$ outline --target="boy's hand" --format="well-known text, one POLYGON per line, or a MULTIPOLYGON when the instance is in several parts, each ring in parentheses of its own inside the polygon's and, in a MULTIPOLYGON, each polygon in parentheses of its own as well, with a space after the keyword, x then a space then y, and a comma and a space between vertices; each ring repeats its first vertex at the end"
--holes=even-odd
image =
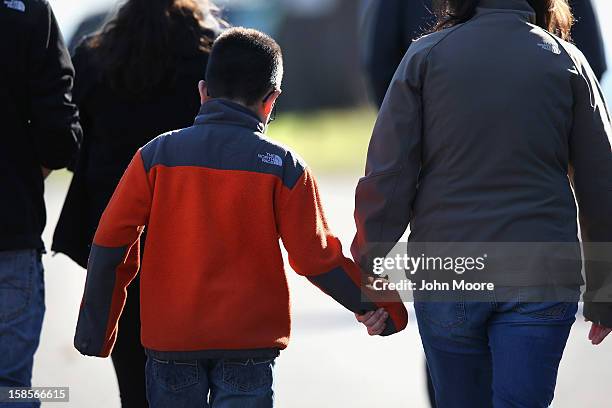
POLYGON ((358 321, 366 326, 369 335, 372 336, 380 335, 384 330, 386 326, 386 321, 389 315, 382 307, 376 311, 370 311, 365 314, 361 315, 355 314, 358 321))

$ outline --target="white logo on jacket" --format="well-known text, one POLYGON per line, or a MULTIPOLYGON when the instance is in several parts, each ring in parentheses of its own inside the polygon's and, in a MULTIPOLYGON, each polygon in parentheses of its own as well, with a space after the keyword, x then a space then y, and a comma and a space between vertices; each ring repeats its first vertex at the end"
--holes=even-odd
POLYGON ((538 46, 545 50, 553 53, 557 55, 561 55, 561 51, 558 45, 557 44, 545 43, 539 43, 538 46))
POLYGON ((281 157, 275 154, 269 153, 265 153, 267 154, 259 154, 258 157, 260 158, 263 163, 274 165, 281 167, 283 166, 283 161, 281 157))
POLYGON ((4 0, 4 2, 5 6, 11 9, 16 10, 21 12, 25 12, 26 7, 24 2, 19 0, 4 0))

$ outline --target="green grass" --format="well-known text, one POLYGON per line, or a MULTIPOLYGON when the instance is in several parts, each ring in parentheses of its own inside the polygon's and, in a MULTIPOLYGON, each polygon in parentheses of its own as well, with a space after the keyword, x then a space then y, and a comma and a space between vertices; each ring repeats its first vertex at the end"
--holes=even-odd
POLYGON ((317 175, 327 174, 358 173, 363 172, 368 145, 375 119, 375 111, 366 109, 359 110, 333 111, 324 111, 312 113, 288 113, 279 115, 278 120, 271 124, 268 131, 269 137, 289 147, 303 158, 317 175))

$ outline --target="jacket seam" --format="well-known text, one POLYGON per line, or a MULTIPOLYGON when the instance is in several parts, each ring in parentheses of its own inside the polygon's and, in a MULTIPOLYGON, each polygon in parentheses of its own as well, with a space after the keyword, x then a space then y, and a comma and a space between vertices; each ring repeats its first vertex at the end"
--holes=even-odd
POLYGON ((394 175, 402 172, 403 170, 403 165, 401 168, 390 170, 383 171, 374 173, 366 176, 360 179, 359 182, 365 182, 370 180, 376 178, 383 176, 394 175))
MULTIPOLYGON (((434 49, 450 36, 463 27, 476 20, 483 16, 476 16, 471 19, 465 22, 451 28, 446 34, 430 47, 426 55, 425 56, 425 60, 428 65, 430 56, 434 49)), ((422 71, 425 68, 421 68, 422 71)), ((425 72, 421 72, 422 75, 425 72)))
MULTIPOLYGON (((219 169, 211 167, 202 166, 194 165, 176 165, 172 166, 166 165, 162 163, 156 163, 150 167, 149 172, 157 167, 174 168, 197 168, 207 170, 219 171, 230 172, 238 172, 245 173, 256 174, 264 176, 269 176, 273 177, 277 179, 290 191, 294 191, 297 182, 291 188, 284 183, 282 177, 278 175, 270 173, 261 172, 250 170, 226 169, 219 169)), ((300 178, 302 177, 304 172, 301 173, 300 178)))

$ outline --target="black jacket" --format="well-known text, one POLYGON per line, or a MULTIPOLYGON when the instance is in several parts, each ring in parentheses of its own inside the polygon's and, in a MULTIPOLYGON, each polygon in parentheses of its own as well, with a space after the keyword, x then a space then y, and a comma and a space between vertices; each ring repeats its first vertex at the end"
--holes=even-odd
MULTIPOLYGON (((84 135, 83 144, 75 172, 54 236, 52 250, 66 254, 81 266, 86 267, 90 246, 101 215, 131 159, 137 150, 158 135, 174 129, 190 126, 200 107, 200 100, 197 88, 198 81, 204 78, 208 58, 208 54, 184 55, 178 60, 176 80, 161 87, 145 98, 136 98, 121 92, 113 90, 107 80, 103 78, 97 65, 95 51, 83 44, 77 48, 73 58, 76 71, 74 98, 80 109, 84 135)), ((211 38, 216 35, 211 31, 211 38)))
POLYGON ((29 249, 43 249, 41 234, 45 226, 44 183, 41 166, 51 169, 59 169, 67 166, 76 153, 81 136, 76 106, 70 101, 74 74, 73 67, 51 8, 45 0, 21 0, 0 2, 0 53, 2 60, 0 67, 0 121, 2 128, 0 135, 0 250, 29 249))
MULTIPOLYGON (((432 0, 372 0, 367 12, 366 26, 367 36, 363 53, 364 62, 370 86, 374 100, 379 108, 382 103, 392 78, 398 66, 411 43, 429 30, 435 24, 435 19, 431 12, 432 0)), ((604 47, 596 15, 590 0, 570 0, 572 9, 577 21, 572 30, 572 36, 577 46, 585 55, 598 79, 601 79, 607 68, 604 47)))

